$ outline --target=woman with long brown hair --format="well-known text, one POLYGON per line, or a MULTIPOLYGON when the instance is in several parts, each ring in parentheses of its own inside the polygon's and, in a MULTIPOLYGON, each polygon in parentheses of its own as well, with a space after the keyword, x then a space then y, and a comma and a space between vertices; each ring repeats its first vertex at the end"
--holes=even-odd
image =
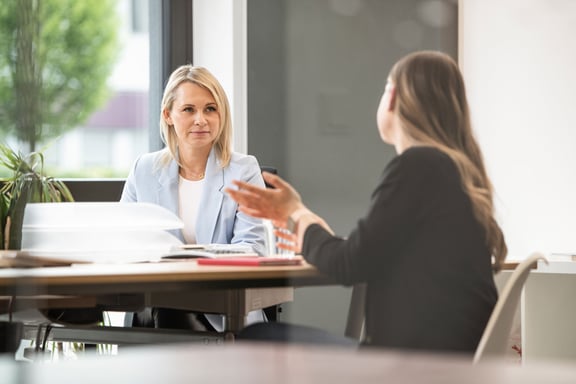
POLYGON ((365 345, 415 350, 474 352, 498 297, 492 273, 500 268, 507 251, 503 235, 494 217, 493 190, 485 169, 480 149, 473 135, 463 80, 457 65, 448 55, 438 52, 424 51, 411 54, 398 61, 390 72, 377 113, 378 130, 383 141, 394 146, 398 154, 386 167, 372 197, 371 206, 346 238, 335 236, 325 221, 305 206, 296 190, 278 176, 265 174, 264 179, 276 189, 259 188, 240 181, 234 182, 239 189, 229 189, 228 193, 240 204, 240 210, 253 216, 272 219, 276 226, 293 230, 294 249, 322 272, 344 284, 367 283, 365 345))

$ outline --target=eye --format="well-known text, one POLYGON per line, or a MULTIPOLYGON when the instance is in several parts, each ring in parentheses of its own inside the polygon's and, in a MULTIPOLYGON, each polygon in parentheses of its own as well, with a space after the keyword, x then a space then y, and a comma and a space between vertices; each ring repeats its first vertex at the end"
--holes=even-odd
POLYGON ((187 112, 192 112, 195 110, 191 107, 186 107, 182 109, 184 110, 182 111, 187 112))
POLYGON ((217 110, 216 106, 208 106, 207 108, 206 106, 206 111, 209 112, 216 112, 217 110))

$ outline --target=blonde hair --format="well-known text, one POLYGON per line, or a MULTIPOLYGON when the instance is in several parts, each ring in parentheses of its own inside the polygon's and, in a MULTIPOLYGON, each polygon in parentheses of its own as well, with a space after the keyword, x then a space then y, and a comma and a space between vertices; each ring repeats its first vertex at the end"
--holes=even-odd
POLYGON ((175 160, 179 163, 177 139, 173 127, 166 122, 163 111, 172 109, 175 98, 175 92, 182 83, 187 82, 193 83, 209 91, 215 100, 220 118, 220 125, 218 134, 214 142, 214 147, 222 168, 226 167, 230 162, 231 154, 232 126, 228 99, 224 90, 218 80, 205 68, 197 66, 187 65, 183 65, 178 68, 171 74, 165 87, 161 105, 160 128, 160 135, 162 140, 167 146, 166 150, 161 159, 161 165, 167 165, 171 160, 175 160))
POLYGON ((463 78, 455 61, 449 55, 432 51, 423 51, 407 55, 395 64, 390 73, 390 79, 396 88, 394 108, 404 132, 416 141, 426 145, 434 146, 446 154, 454 161, 460 174, 462 185, 470 199, 475 217, 485 231, 487 244, 494 260, 494 271, 500 270, 507 254, 507 248, 503 234, 494 217, 493 188, 486 172, 481 151, 473 135, 463 78))

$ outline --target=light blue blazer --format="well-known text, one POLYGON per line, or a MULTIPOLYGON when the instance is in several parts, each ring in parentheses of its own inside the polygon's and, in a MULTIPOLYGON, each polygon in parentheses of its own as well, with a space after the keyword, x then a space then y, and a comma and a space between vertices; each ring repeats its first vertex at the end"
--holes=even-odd
MULTIPOLYGON (((265 229, 261 219, 257 219, 239 212, 237 203, 228 196, 223 189, 233 186, 231 181, 237 179, 264 187, 264 183, 259 165, 255 157, 238 153, 233 153, 229 166, 221 168, 217 157, 213 148, 209 156, 206 168, 204 187, 199 207, 200 207, 196 224, 196 239, 199 244, 208 244, 212 243, 250 245, 253 250, 261 255, 265 255, 265 229)), ((166 208, 178 216, 178 201, 179 167, 174 159, 166 166, 160 165, 159 160, 164 150, 141 155, 135 162, 125 183, 121 198, 121 202, 147 202, 156 204, 166 208)), ((169 231, 184 242, 181 230, 169 231)))

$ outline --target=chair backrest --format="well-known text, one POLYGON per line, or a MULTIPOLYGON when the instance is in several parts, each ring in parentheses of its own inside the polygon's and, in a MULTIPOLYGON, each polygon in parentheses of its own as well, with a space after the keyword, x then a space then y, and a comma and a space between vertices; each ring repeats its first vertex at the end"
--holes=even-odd
POLYGON ((365 309, 366 283, 359 283, 354 285, 352 290, 345 332, 345 336, 360 341, 364 338, 365 309))
MULTIPOLYGON (((262 165, 264 166, 260 166, 261 172, 266 172, 274 174, 278 174, 278 172, 276 168, 271 166, 266 166, 262 165)), ((266 183, 265 183, 267 188, 272 188, 272 186, 266 183)))
POLYGON ((487 324, 474 356, 474 364, 487 359, 505 355, 508 351, 508 341, 517 307, 520 300, 524 285, 528 277, 530 271, 537 263, 540 259, 547 264, 547 260, 541 253, 535 253, 520 263, 519 263, 506 283, 501 293, 487 324))

